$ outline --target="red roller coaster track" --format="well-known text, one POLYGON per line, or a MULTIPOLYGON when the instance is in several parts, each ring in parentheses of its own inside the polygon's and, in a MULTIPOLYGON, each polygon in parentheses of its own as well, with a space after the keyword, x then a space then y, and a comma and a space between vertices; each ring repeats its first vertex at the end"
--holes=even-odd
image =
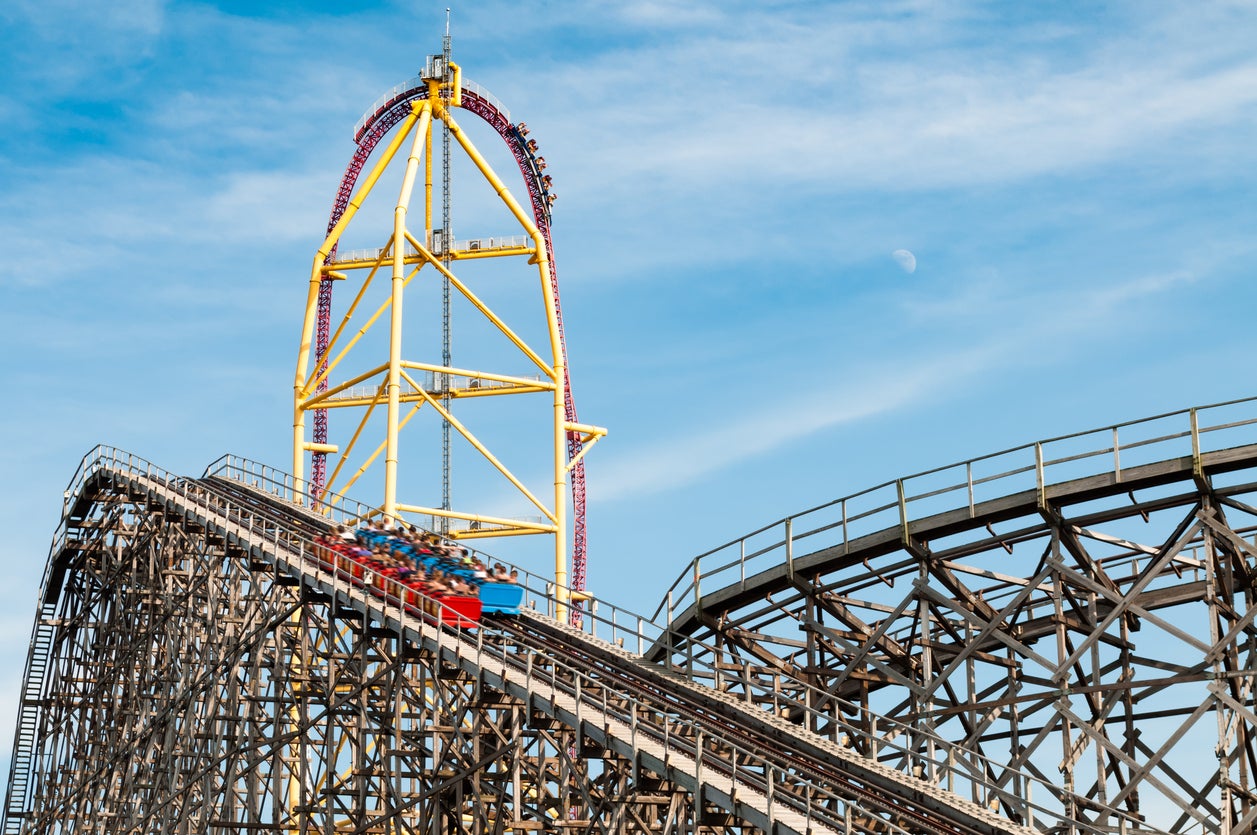
MULTIPOLYGON (((519 126, 510 122, 509 115, 478 90, 464 85, 461 94, 461 107, 481 118, 501 136, 517 161, 529 193, 534 219, 544 238, 547 247, 560 344, 565 366, 565 418, 570 423, 578 423, 571 387, 556 265, 551 235, 551 216, 548 190, 544 185, 535 153, 529 149, 519 126)), ((368 114, 355 132, 355 151, 342 178, 328 224, 329 234, 347 208, 359 176, 366 162, 384 136, 410 113, 410 102, 427 98, 427 86, 416 79, 416 83, 409 85, 380 103, 368 114)), ((586 496, 584 462, 578 460, 570 472, 573 507, 572 590, 584 590, 586 585, 586 496)), ((333 281, 326 277, 319 287, 316 352, 318 370, 323 371, 329 339, 333 281)), ((314 496, 321 493, 326 483, 326 453, 314 453, 311 479, 314 496)), ((316 410, 314 416, 314 442, 321 444, 328 443, 328 420, 326 410, 316 410)), ((568 431, 567 438, 569 460, 581 452, 582 442, 579 432, 568 431)), ((581 618, 580 603, 571 608, 571 622, 579 625, 581 618)), ((326 259, 330 263, 337 255, 334 247, 326 259)), ((319 386, 320 391, 326 390, 327 384, 325 376, 319 386)))

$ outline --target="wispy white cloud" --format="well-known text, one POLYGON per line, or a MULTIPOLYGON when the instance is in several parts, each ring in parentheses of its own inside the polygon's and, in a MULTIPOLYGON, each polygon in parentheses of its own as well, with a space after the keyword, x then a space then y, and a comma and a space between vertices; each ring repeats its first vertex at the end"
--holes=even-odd
POLYGON ((326 171, 292 171, 270 172, 238 171, 229 175, 219 189, 208 197, 204 204, 204 215, 214 232, 235 244, 258 241, 276 242, 314 242, 327 217, 331 202, 326 171))
POLYGON ((798 376, 812 379, 813 385, 794 385, 779 379, 769 406, 760 398, 747 398, 748 410, 731 418, 709 415, 667 439, 608 454, 598 467, 598 502, 615 501, 687 487, 740 462, 764 455, 843 425, 852 424, 929 402, 947 392, 962 390, 975 378, 1002 370, 1053 362, 1068 362, 1072 354, 1085 351, 1109 335, 1131 325, 1141 300, 1152 300, 1197 282, 1197 276, 1184 272, 1143 276, 1082 292, 1045 289, 1019 290, 1015 284, 976 280, 925 303, 908 296, 901 300, 906 314, 916 323, 945 322, 948 335, 925 336, 925 344, 882 360, 863 359, 858 375, 845 379, 829 370, 830 358, 815 359, 815 367, 798 376), (1050 360, 1033 346, 1054 345, 1050 360), (956 339, 955 330, 968 334, 956 339))
POLYGON ((924 327, 931 323, 947 323, 952 327, 968 329, 980 324, 994 325, 991 332, 1025 334, 1028 329, 1058 331, 1073 327, 1088 329, 1098 320, 1121 313, 1126 304, 1172 291, 1199 282, 1200 274, 1186 270, 1143 275, 1077 288, 1064 281, 1028 282, 1017 278, 983 275, 958 284, 946 292, 918 293, 907 291, 899 293, 896 303, 911 326, 924 327))
POLYGON ((722 23, 726 18, 719 6, 701 3, 689 3, 669 2, 665 0, 636 0, 631 2, 609 4, 605 8, 627 24, 657 29, 690 28, 698 26, 712 26, 722 23))
POLYGON ((608 459, 598 464, 597 502, 621 501, 630 497, 684 488, 738 462, 767 453, 833 427, 867 419, 923 401, 962 374, 970 374, 992 363, 986 349, 956 351, 946 356, 907 364, 892 371, 847 383, 830 383, 777 396, 769 409, 759 399, 746 399, 755 409, 732 419, 699 429, 682 429, 678 437, 629 451, 608 454, 608 459))
MULTIPOLYGON (((598 56, 585 71, 542 82, 583 105, 569 115, 580 122, 554 124, 576 187, 614 197, 639 178, 650 178, 662 197, 705 187, 721 192, 787 181, 805 189, 897 191, 1008 183, 1120 161, 1176 135, 1257 121, 1257 58, 1223 49, 1224 59, 1205 63, 1196 51, 1201 35, 1193 28, 1149 51, 1141 38, 1163 21, 1151 10, 1136 31, 1112 33, 1069 63, 1055 63, 1009 48, 998 52, 957 41, 948 21, 924 13, 912 16, 814 13, 797 8, 744 11, 746 25, 655 46, 647 44, 598 56), (887 54, 866 54, 859 41, 876 31, 887 54), (920 47, 890 54, 888 47, 908 36, 920 38, 920 47)), ((1192 143, 1184 143, 1182 154, 1192 156, 1192 143)), ((1231 147, 1245 148, 1239 135, 1231 147)))
MULTIPOLYGON (((0 6, 0 68, 7 82, 0 91, 0 109, 12 112, 6 123, 27 130, 47 131, 47 119, 69 100, 98 101, 132 86, 160 41, 166 21, 164 0, 138 0, 124 3, 66 0, 14 0, 0 6)), ((69 118, 83 123, 86 114, 76 113, 69 118)))

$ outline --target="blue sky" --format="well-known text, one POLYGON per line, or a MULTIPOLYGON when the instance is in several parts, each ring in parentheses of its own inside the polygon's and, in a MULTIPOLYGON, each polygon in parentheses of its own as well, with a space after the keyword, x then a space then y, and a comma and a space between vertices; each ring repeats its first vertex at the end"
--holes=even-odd
MULTIPOLYGON (((1036 439, 1254 393, 1251 368, 1257 160, 1257 8, 1247 3, 513 3, 455 3, 454 58, 533 128, 560 194, 553 225, 580 417, 612 431, 589 457, 592 591, 646 612, 689 557, 765 522, 891 478, 1036 439), (899 249, 915 254, 913 273, 892 256, 899 249)), ((198 3, 9 1, 0 14, 0 236, 7 256, 0 282, 1 416, 0 557, 9 572, 0 619, 0 749, 6 752, 35 593, 65 482, 94 443, 114 444, 178 472, 196 473, 225 451, 287 467, 292 376, 309 265, 351 148, 351 127, 382 91, 415 75, 427 53, 439 51, 445 4, 198 3)))

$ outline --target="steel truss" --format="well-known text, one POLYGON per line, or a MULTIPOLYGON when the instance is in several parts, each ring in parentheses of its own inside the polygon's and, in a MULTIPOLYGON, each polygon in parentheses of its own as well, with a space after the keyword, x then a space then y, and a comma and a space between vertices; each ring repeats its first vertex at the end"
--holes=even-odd
MULTIPOLYGON (((573 397, 550 222, 553 194, 534 140, 526 143, 527 127, 510 123, 509 112, 479 85, 464 79, 458 65, 449 60, 447 37, 446 54, 430 56, 423 74, 380 98, 355 128, 355 152, 341 182, 323 243, 313 265, 296 380, 293 472, 300 476, 308 454, 314 504, 323 504, 339 474, 347 476, 346 489, 384 452, 384 514, 434 515, 441 520, 426 523, 457 539, 552 532, 555 537, 556 581, 565 591, 569 588, 564 490, 569 477, 572 495, 571 590, 577 592, 565 605, 567 619, 579 626, 585 598, 587 543, 584 456, 607 430, 578 421, 573 397), (341 333, 377 272, 393 264, 392 291, 387 307, 400 314, 404 288, 427 263, 443 276, 443 318, 447 338, 451 280, 462 294, 540 368, 544 381, 449 367, 448 337, 440 366, 412 364, 400 357, 401 316, 391 319, 387 373, 384 365, 329 389, 330 374, 360 337, 341 333), (543 514, 539 523, 450 510, 447 471, 442 508, 419 507, 397 502, 397 435, 423 405, 420 384, 409 376, 421 368, 435 375, 428 398, 440 414, 444 462, 448 466, 450 427, 454 427, 543 514), (554 500, 548 508, 448 412, 451 399, 549 391, 553 391, 554 500), (455 136, 531 241, 528 245, 484 246, 484 240, 465 241, 459 250, 448 229, 450 141, 442 142, 445 179, 441 194, 446 222, 443 229, 433 229, 432 126, 442 122, 446 141, 455 136), (542 280, 550 353, 548 362, 526 345, 449 271, 453 261, 527 254, 542 280), (426 174, 414 207, 409 206, 418 168, 409 169, 396 210, 402 217, 385 247, 366 261, 338 256, 341 235, 402 141, 396 136, 357 192, 358 179, 379 143, 398 123, 427 137, 413 146, 411 164, 424 159, 426 174), (523 174, 531 214, 513 198, 454 121, 452 110, 462 108, 484 120, 506 142, 523 174), (385 440, 352 476, 341 471, 378 405, 387 413, 385 440), (368 271, 359 295, 334 335, 331 326, 333 284, 354 271, 368 271), (334 407, 366 410, 344 447, 328 443, 328 409, 334 407), (344 388, 378 382, 374 397, 338 396, 344 388), (423 228, 406 226, 406 211, 423 205, 423 228), (305 412, 313 412, 313 440, 305 439, 305 412), (337 457, 329 482, 328 454, 337 457), (416 246, 426 254, 420 259, 408 255, 416 246), (398 417, 402 402, 411 404, 404 417, 398 417), (336 344, 343 334, 349 344, 336 344)), ((300 477, 296 493, 305 492, 300 477)), ((373 317, 361 327, 372 328, 373 317)))
MULTIPOLYGON (((952 743, 947 760, 965 760, 1012 796, 1050 803, 1067 819, 1127 831, 1115 813, 1168 832, 1248 833, 1257 819, 1257 720, 1253 692, 1257 622, 1257 447, 1250 445, 1201 453, 1193 409, 1191 437, 1195 455, 1054 484, 1043 479, 1044 450, 1037 445, 1038 488, 974 504, 972 463, 969 467, 969 507, 914 520, 905 509, 905 484, 897 482, 899 523, 878 532, 843 541, 850 517, 844 500, 840 518, 807 532, 785 520, 784 560, 754 574, 744 556, 738 582, 698 595, 701 572, 695 562, 690 594, 699 600, 674 617, 671 628, 691 638, 655 647, 653 658, 682 660, 706 672, 707 681, 771 708, 792 704, 789 713, 821 736, 843 735, 858 749, 875 756, 880 725, 896 721, 927 736, 910 743, 924 754, 916 772, 944 783, 934 738, 952 743), (804 549, 800 545, 827 536, 839 544, 804 549)), ((711 574, 738 572, 736 559, 711 574)), ((1115 461, 1117 432, 1113 448, 1099 451, 1115 461)))

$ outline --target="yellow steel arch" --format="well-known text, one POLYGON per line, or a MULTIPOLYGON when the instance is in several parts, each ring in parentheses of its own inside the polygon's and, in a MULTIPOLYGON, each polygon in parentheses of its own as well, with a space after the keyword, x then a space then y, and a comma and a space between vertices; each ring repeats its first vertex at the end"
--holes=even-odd
POLYGON ((545 534, 554 536, 555 578, 561 604, 567 600, 567 431, 579 431, 589 444, 606 433, 602 428, 565 422, 565 364, 545 238, 450 113, 461 101, 461 69, 451 61, 426 75, 427 99, 417 101, 313 257, 294 384, 293 463, 295 501, 303 500, 308 455, 319 451, 337 459, 324 495, 336 488, 347 489, 384 455, 382 514, 399 520, 421 515, 467 523, 449 532, 453 538, 545 534), (514 520, 471 510, 447 510, 407 503, 398 496, 399 432, 425 406, 456 430, 541 514, 540 521, 514 520), (402 347, 404 289, 426 268, 444 278, 541 373, 534 379, 513 374, 448 367, 404 357, 402 347), (466 386, 448 389, 452 398, 550 393, 552 416, 548 439, 553 461, 553 495, 537 496, 478 438, 413 378, 412 370, 467 380, 466 386), (441 241, 440 255, 434 254, 432 153, 434 128, 441 123, 523 230, 526 241, 459 251, 453 241, 441 241), (514 330, 443 263, 487 257, 524 258, 535 267, 543 297, 549 346, 534 348, 514 330), (377 256, 345 258, 332 265, 326 260, 409 138, 410 144, 390 231, 377 256), (320 284, 331 277, 351 284, 361 275, 360 287, 330 341, 320 369, 312 351, 320 284), (307 433, 307 413, 324 408, 359 409, 363 414, 345 447, 313 443, 307 433), (382 328, 387 311, 388 354, 368 370, 344 380, 332 379, 340 364, 370 330, 382 328), (336 483, 365 433, 369 419, 383 406, 386 412, 384 435, 343 485, 336 483), (356 329, 351 325, 371 284, 387 271, 390 295, 356 329), (408 223, 421 163, 424 168, 422 191, 423 232, 412 231, 408 223))

